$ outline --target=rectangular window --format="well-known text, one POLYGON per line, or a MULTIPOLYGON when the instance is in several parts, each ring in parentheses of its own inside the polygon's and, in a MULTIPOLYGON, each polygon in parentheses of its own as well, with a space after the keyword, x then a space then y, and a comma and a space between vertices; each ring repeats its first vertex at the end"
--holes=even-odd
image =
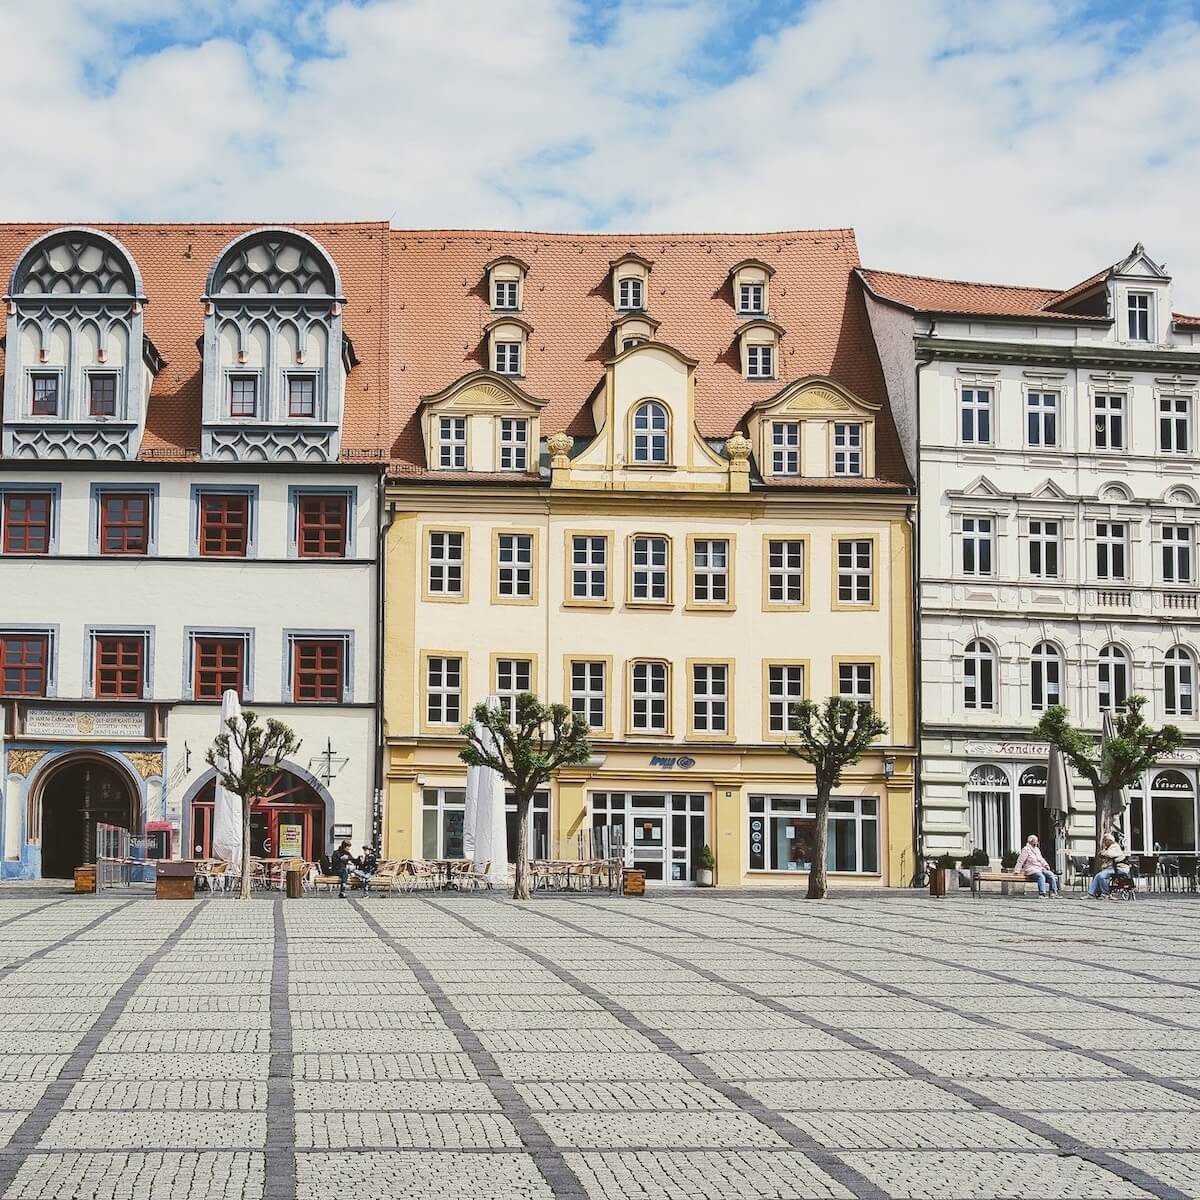
POLYGON ((1030 391, 1027 395, 1027 439, 1029 447, 1046 448, 1058 447, 1057 424, 1059 397, 1057 392, 1030 391))
POLYGON ((99 494, 99 551, 101 555, 138 556, 147 554, 149 549, 151 496, 148 492, 133 492, 127 493, 106 492, 99 494))
POLYGON ((297 703, 340 703, 343 699, 345 681, 346 645, 342 639, 306 638, 293 638, 292 700, 297 703))
POLYGON ((632 539, 631 557, 632 561, 631 586, 631 598, 633 602, 646 603, 665 602, 669 601, 669 542, 665 537, 637 536, 632 539))
POLYGON ((1060 523, 1056 520, 1030 519, 1029 524, 1029 572, 1032 577, 1054 579, 1059 577, 1059 551, 1060 523))
POLYGON ((1097 394, 1094 399, 1095 448, 1099 450, 1114 450, 1123 449, 1125 445, 1124 432, 1124 396, 1119 394, 1097 394))
POLYGON ((428 567, 428 591, 433 596, 463 596, 464 556, 464 536, 461 532, 445 531, 430 531, 429 536, 428 567))
POLYGON ((1151 336, 1151 296, 1146 293, 1129 293, 1127 297, 1127 324, 1128 336, 1129 340, 1149 341, 1151 336))
POLYGON ((197 700, 221 701, 226 690, 232 689, 244 698, 246 643, 243 637, 196 636, 193 641, 193 698, 197 700))
POLYGON ((863 425, 858 423, 834 423, 834 443, 833 476, 858 477, 863 474, 862 447, 863 435, 863 425))
POLYGON ((32 374, 31 379, 31 414, 35 416, 57 416, 59 409, 59 376, 55 374, 32 374))
POLYGON ((1126 525, 1122 522, 1098 522, 1096 527, 1097 579, 1108 581, 1119 581, 1126 579, 1126 525))
POLYGON ((501 470, 524 471, 528 469, 528 439, 529 423, 527 419, 511 418, 501 418, 499 448, 501 470))
POLYGON ((3 552, 7 554, 48 554, 51 543, 53 492, 11 492, 7 491, 2 494, 3 552))
POLYGON ((583 718, 591 730, 604 730, 607 724, 606 663, 602 660, 572 660, 570 664, 571 682, 571 693, 570 702, 573 713, 583 718))
POLYGON ((747 347, 747 377, 752 378, 770 378, 774 377, 773 362, 773 346, 768 344, 753 344, 747 347))
POLYGON ((229 378, 230 417, 254 418, 257 414, 258 377, 253 375, 234 375, 229 378))
POLYGON ((630 722, 632 730, 640 732, 667 732, 667 665, 660 662, 634 662, 631 673, 631 705, 630 722))
POLYGON ((98 635, 94 636, 94 695, 98 698, 127 699, 141 699, 144 693, 145 681, 146 639, 144 635, 98 635))
MULTIPOLYGON (((749 867, 750 871, 807 871, 811 868, 815 841, 815 799, 802 797, 751 795, 749 799, 748 827, 749 867)), ((880 857, 879 834, 879 799, 874 797, 835 798, 830 801, 827 822, 826 870, 839 873, 878 874, 880 857)))
POLYGON ((48 687, 49 667, 49 636, 45 634, 31 634, 12 632, 0 632, 0 696, 46 696, 48 687))
POLYGON ((346 496, 330 495, 315 492, 296 498, 296 552, 302 558, 345 558, 349 523, 350 498, 346 496))
POLYGON ((465 469, 467 464, 467 422, 465 417, 439 417, 439 464, 442 469, 465 469))
POLYGON ((521 343, 516 341, 508 341, 506 342, 497 342, 495 351, 496 357, 496 372, 501 374, 520 375, 520 359, 521 343))
POLYGON ((494 285, 494 309, 514 310, 518 308, 518 280, 495 280, 494 285))
POLYGON ((962 570, 965 575, 980 576, 989 576, 993 574, 993 519, 989 517, 962 517, 962 570))
POLYGON ((692 603, 703 604, 724 605, 730 602, 729 572, 730 568, 730 542, 726 539, 695 539, 692 544, 692 603))
POLYGON ((635 278, 625 278, 618 281, 618 308, 623 309, 641 309, 643 305, 643 280, 635 278))
POLYGON ((838 664, 838 695, 859 702, 874 703, 874 663, 850 663, 844 662, 838 664))
POLYGON ((1190 422, 1191 402, 1189 398, 1177 396, 1164 396, 1159 398, 1159 448, 1162 453, 1186 454, 1190 452, 1190 422))
POLYGON ((533 595, 533 535, 502 533, 497 536, 497 594, 501 597, 512 599, 531 599, 533 595))
POLYGON ((772 472, 777 475, 798 475, 800 471, 799 455, 800 433, 800 426, 798 422, 772 422, 772 472))
POLYGON ((116 415, 116 374, 103 373, 88 374, 89 402, 89 415, 97 417, 111 417, 116 415))
POLYGON ((316 416, 316 377, 311 375, 288 375, 288 417, 301 418, 312 418, 316 416))
POLYGON ((496 694, 510 724, 516 724, 516 698, 519 694, 532 692, 532 662, 528 659, 500 658, 496 660, 496 678, 495 682, 496 694))
POLYGON ((1192 531, 1190 526, 1162 526, 1162 577, 1164 583, 1189 584, 1193 581, 1192 562, 1192 531))
POLYGON ((432 656, 427 659, 426 688, 426 724, 458 726, 461 721, 462 659, 457 657, 432 656))
POLYGON ((606 536, 590 535, 573 535, 571 550, 571 599, 579 601, 606 601, 608 596, 607 570, 608 540, 606 536))
POLYGON ((990 388, 963 388, 961 394, 960 424, 962 444, 990 445, 992 441, 992 407, 993 393, 990 388))
POLYGON ((805 698, 804 666, 799 664, 780 664, 772 663, 767 666, 767 716, 768 734, 783 735, 788 732, 791 707, 805 698))
POLYGON ((692 729, 695 734, 726 734, 729 727, 729 668, 727 664, 707 664, 693 663, 691 674, 692 693, 691 697, 692 729))
POLYGON ((199 552, 201 556, 238 558, 247 556, 249 548, 250 526, 250 495, 237 493, 219 494, 204 492, 199 496, 199 552))
POLYGON ((739 313, 746 315, 756 315, 764 313, 764 285, 760 283, 753 284, 741 284, 739 288, 739 313))
POLYGON ((837 543, 837 560, 838 564, 837 593, 839 604, 873 604, 873 542, 866 539, 840 539, 837 543))
POLYGON ((769 539, 768 544, 768 555, 767 600, 769 604, 802 605, 805 601, 805 544, 803 540, 769 539))

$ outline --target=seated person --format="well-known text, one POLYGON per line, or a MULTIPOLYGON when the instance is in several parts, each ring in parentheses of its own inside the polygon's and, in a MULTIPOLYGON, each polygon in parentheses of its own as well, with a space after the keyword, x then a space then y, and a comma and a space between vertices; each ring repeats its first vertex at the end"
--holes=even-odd
POLYGON ((1048 863, 1042 855, 1039 846, 1039 841, 1036 835, 1030 835, 1020 853, 1014 871, 1036 881, 1039 897, 1059 895, 1059 881, 1048 863))
POLYGON ((363 854, 357 859, 352 874, 359 882, 365 894, 369 889, 370 877, 378 870, 379 862, 379 854, 367 845, 362 845, 363 854))
POLYGON ((346 898, 346 888, 351 868, 358 864, 351 852, 351 843, 347 840, 342 842, 332 855, 333 874, 337 875, 340 880, 339 896, 346 898))
POLYGON ((1100 869, 1093 878, 1089 887, 1089 895, 1093 898, 1101 898, 1108 895, 1113 877, 1121 867, 1128 868, 1125 862, 1127 855, 1111 832, 1106 833, 1102 840, 1100 852, 1100 869))

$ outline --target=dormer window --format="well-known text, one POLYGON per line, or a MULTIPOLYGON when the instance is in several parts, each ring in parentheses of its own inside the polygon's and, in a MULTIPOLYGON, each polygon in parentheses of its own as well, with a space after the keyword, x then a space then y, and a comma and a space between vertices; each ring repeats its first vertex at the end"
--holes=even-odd
POLYGON ((765 286, 760 283, 744 283, 739 286, 739 296, 738 313, 745 315, 760 315, 765 313, 765 286))
POLYGON ((644 340, 637 337, 627 337, 622 341, 620 349, 623 351, 630 349, 642 344, 644 340))
POLYGON ((777 325, 760 317, 746 322, 741 328, 738 335, 740 344, 743 376, 750 380, 767 380, 776 378, 778 341, 784 331, 777 325))
POLYGON ((1150 341, 1152 324, 1151 319, 1151 310, 1152 296, 1148 293, 1132 292, 1127 295, 1127 327, 1129 340, 1140 341, 1150 341))
POLYGON ((747 347, 747 368, 746 373, 748 378, 764 378, 768 379, 774 377, 774 345, 764 344, 756 345, 752 344, 747 347))
POLYGON ((635 410, 633 420, 632 460, 635 464, 652 465, 662 465, 668 462, 668 439, 669 421, 666 407, 658 402, 649 401, 642 404, 635 410))
POLYGON ((636 253, 630 253, 610 263, 613 292, 613 305, 620 312, 640 312, 645 310, 649 274, 652 264, 649 260, 636 253))
POLYGON ((504 256, 487 263, 484 268, 487 276, 491 308, 495 311, 519 311, 523 305, 524 280, 529 270, 529 265, 520 260, 509 256, 504 256))
POLYGON ((232 418, 255 418, 258 411, 258 380, 256 375, 231 375, 229 381, 229 413, 232 418))
POLYGON ((59 412, 59 388, 60 378, 57 373, 38 373, 31 376, 31 400, 30 413, 35 416, 57 416, 59 412))
POLYGON ((735 265, 729 273, 735 309, 738 315, 749 317, 766 315, 769 307, 769 281, 775 270, 768 264, 756 259, 747 259, 735 265))
POLYGON ((498 318, 485 328, 488 364, 493 372, 500 375, 519 377, 526 375, 526 360, 527 340, 533 326, 517 317, 498 318))
POLYGON ((644 307, 643 296, 643 280, 639 278, 631 278, 627 277, 618 280, 618 308, 624 310, 640 310, 644 307))
POLYGON ((439 422, 439 464, 442 469, 465 469, 467 464, 467 422, 465 417, 440 417, 439 422))
POLYGON ((521 343, 517 341, 497 341, 495 345, 495 363, 494 368, 498 374, 521 375, 521 343))
POLYGON ((117 387, 117 376, 111 373, 93 373, 88 376, 89 402, 89 414, 94 417, 113 417, 116 413, 117 387))
POLYGON ((653 340, 659 324, 642 310, 634 310, 620 315, 613 322, 613 341, 614 353, 619 353, 653 340))

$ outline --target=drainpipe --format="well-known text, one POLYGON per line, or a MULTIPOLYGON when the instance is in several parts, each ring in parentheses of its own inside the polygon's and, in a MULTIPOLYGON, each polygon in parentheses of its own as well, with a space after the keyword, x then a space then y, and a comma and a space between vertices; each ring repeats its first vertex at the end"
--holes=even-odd
POLYGON ((922 369, 932 359, 916 357, 914 365, 914 432, 916 448, 916 505, 909 515, 913 546, 912 563, 913 624, 914 642, 914 743, 913 776, 914 798, 912 840, 914 852, 913 884, 918 885, 921 875, 923 807, 922 786, 923 670, 922 636, 923 630, 921 593, 921 562, 920 521, 923 490, 922 483, 922 456, 920 383, 922 369))
POLYGON ((381 470, 377 484, 377 536, 375 550, 376 609, 375 618, 375 700, 374 709, 375 731, 375 764, 372 803, 372 846, 378 854, 382 852, 384 794, 384 768, 386 748, 384 729, 384 693, 385 659, 384 635, 385 623, 385 569, 387 540, 395 511, 394 507, 386 498, 386 472, 381 470))

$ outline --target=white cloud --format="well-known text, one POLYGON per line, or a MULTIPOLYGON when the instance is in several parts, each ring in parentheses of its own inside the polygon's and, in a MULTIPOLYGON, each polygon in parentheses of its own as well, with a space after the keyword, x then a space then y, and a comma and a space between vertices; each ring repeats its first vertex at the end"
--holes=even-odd
POLYGON ((8 219, 390 217, 401 226, 460 225, 542 228, 741 229, 854 225, 867 263, 932 274, 1066 285, 1117 259, 1139 238, 1175 271, 1178 306, 1200 311, 1200 249, 1192 213, 1200 166, 1200 22, 1186 8, 1164 9, 1157 29, 1089 22, 1087 9, 1039 0, 964 5, 948 0, 813 0, 782 29, 753 43, 742 72, 712 84, 724 43, 746 42, 741 7, 718 3, 625 3, 613 11, 601 45, 580 39, 577 0, 367 0, 42 0, 33 21, 25 4, 0 7, 0 155, 7 166, 0 216, 8 219))

